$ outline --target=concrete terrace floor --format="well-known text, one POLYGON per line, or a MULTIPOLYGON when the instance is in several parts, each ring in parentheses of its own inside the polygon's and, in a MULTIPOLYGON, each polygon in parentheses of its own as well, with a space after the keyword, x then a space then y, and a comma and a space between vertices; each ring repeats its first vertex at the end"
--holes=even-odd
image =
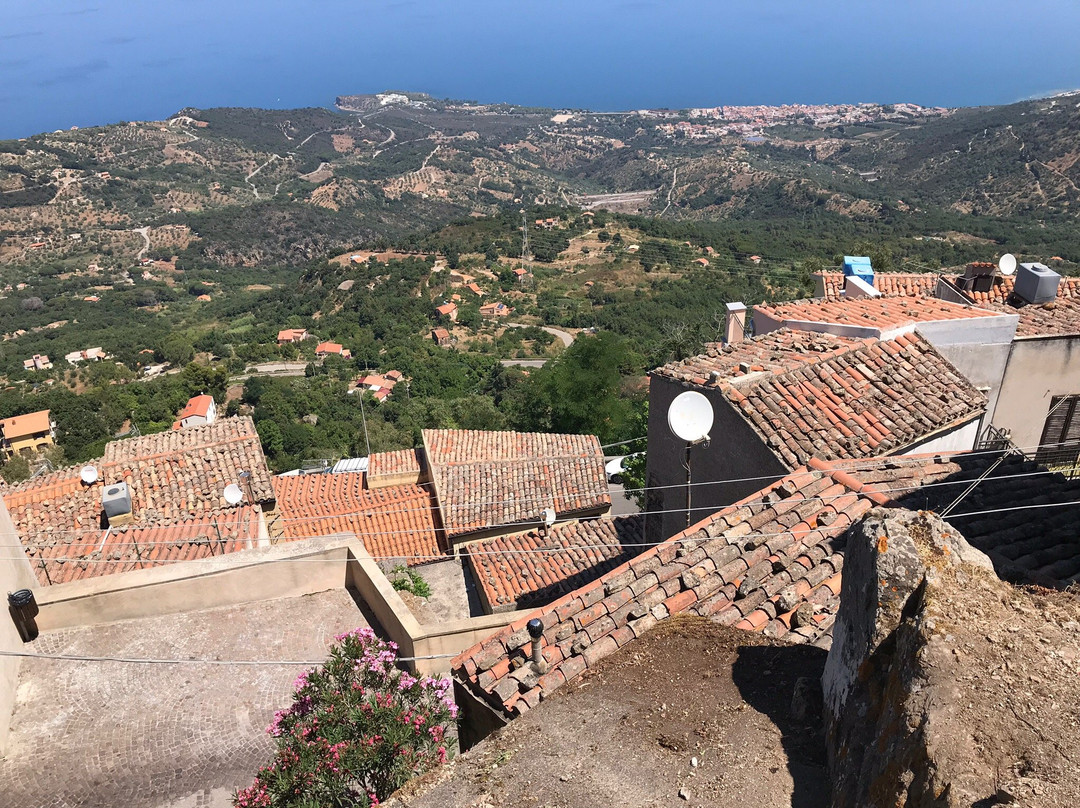
MULTIPOLYGON (((292 682, 305 665, 253 666, 190 664, 172 665, 25 659, 21 667, 17 700, 6 754, 0 761, 0 808, 60 807, 211 808, 230 806, 233 789, 249 784, 257 768, 268 761, 273 747, 265 731, 275 711, 289 704, 292 682)), ((146 658, 321 661, 335 634, 368 624, 348 591, 334 590, 319 594, 43 634, 25 649, 39 653, 146 658)))

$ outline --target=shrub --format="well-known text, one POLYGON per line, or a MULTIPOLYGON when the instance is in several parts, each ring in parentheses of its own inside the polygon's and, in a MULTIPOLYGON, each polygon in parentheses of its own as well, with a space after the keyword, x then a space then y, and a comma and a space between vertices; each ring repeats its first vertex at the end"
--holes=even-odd
POLYGON ((431 593, 430 586, 420 574, 399 564, 393 568, 388 577, 395 590, 410 592, 418 597, 425 598, 430 597, 431 593))
POLYGON ((418 678, 396 667, 397 645, 380 640, 366 627, 338 636, 325 665, 301 674, 294 683, 295 692, 292 706, 277 713, 267 732, 276 739, 277 751, 273 761, 259 770, 252 785, 234 795, 236 808, 348 808, 378 805, 405 782, 445 761, 454 739, 449 728, 457 714, 448 679, 418 678))

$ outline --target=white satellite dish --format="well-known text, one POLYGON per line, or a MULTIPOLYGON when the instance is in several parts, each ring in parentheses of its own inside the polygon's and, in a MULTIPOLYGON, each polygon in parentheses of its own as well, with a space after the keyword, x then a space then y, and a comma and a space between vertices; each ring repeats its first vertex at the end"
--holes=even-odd
POLYGON ((1016 271, 1017 265, 1017 260, 1014 255, 1007 253, 1002 255, 998 262, 998 268, 1001 273, 1006 276, 1010 276, 1016 271))
POLYGON ((544 509, 541 516, 545 526, 549 528, 556 522, 556 511, 550 507, 544 509))
POLYGON ((95 466, 87 465, 80 470, 80 478, 85 485, 93 485, 98 479, 98 471, 95 466))
POLYGON ((667 415, 668 425, 673 434, 688 443, 695 443, 709 439, 709 433, 714 421, 713 409, 708 399, 701 393, 694 391, 687 391, 677 396, 669 406, 667 415))
POLYGON ((229 505, 236 505, 243 501, 244 497, 244 494, 241 488, 235 484, 229 484, 224 490, 223 494, 226 501, 229 505))

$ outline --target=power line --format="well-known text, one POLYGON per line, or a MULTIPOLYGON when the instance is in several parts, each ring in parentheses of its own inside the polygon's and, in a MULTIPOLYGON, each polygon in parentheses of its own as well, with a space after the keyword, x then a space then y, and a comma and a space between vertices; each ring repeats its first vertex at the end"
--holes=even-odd
MULTIPOLYGON (((434 508, 430 506, 412 508, 378 509, 374 506, 341 513, 316 516, 278 517, 271 524, 308 524, 377 514, 381 516, 431 512, 434 508)), ((528 503, 550 503, 551 497, 545 496, 441 504, 439 509, 463 509, 474 510, 482 507, 528 503)), ((243 519, 225 523, 215 521, 182 523, 185 528, 201 527, 224 530, 238 535, 259 524, 258 520, 243 519)), ((917 465, 925 460, 924 456, 884 456, 860 463, 860 469, 871 469, 881 464, 898 466, 917 465)), ((691 483, 694 487, 744 482, 773 481, 779 479, 776 474, 729 478, 718 478, 691 483)), ((685 488, 687 483, 676 483, 668 485, 625 488, 623 492, 634 493, 685 488)), ((965 458, 1000 454, 1003 450, 993 449, 968 452, 927 454, 965 458)), ((103 528, 80 528, 58 531, 65 535, 101 535, 107 531, 103 528)), ((425 530, 396 530, 392 531, 367 531, 357 534, 368 537, 428 532, 425 530)), ((1059 473, 1050 469, 1013 475, 1003 475, 994 479, 1035 476, 1059 473)), ((512 522, 488 524, 488 528, 517 527, 531 523, 525 519, 512 522)), ((134 527, 138 531, 175 527, 177 522, 134 527)), ((1062 446, 1061 441, 1027 447, 1027 451, 1062 446)), ((922 488, 943 485, 959 485, 968 481, 947 481, 916 486, 922 488)), ((29 531, 30 535, 54 535, 54 531, 29 531)), ((171 545, 177 542, 157 542, 147 541, 141 543, 147 546, 162 544, 171 545)), ((327 534, 313 534, 291 539, 320 537, 327 534)), ((0 534, 18 537, 23 535, 16 531, 0 534)), ((825 474, 819 470, 809 469, 808 473, 825 474)), ((21 543, 0 546, 25 546, 21 543)), ((596 462, 582 457, 582 462, 596 462)), ((650 513, 661 513, 667 511, 650 511, 650 513)), ((838 463, 850 462, 839 459, 838 463)), ((684 508, 675 511, 685 512, 684 508)))
MULTIPOLYGON (((94 559, 81 556, 68 556, 38 557, 29 559, 34 564, 79 562, 84 563, 121 564, 149 563, 158 566, 164 564, 191 561, 213 561, 223 556, 211 556, 194 559, 146 559, 141 557, 118 559, 94 559)), ((468 545, 466 552, 472 555, 513 555, 569 552, 588 549, 623 548, 629 546, 621 543, 575 544, 543 548, 501 549, 484 550, 474 549, 477 545, 468 545)), ((873 487, 877 493, 916 491, 934 487, 964 485, 968 480, 945 481, 932 483, 918 484, 891 488, 873 487)), ((712 506, 702 506, 691 509, 701 514, 719 513, 735 508, 768 503, 766 498, 733 504, 719 508, 712 506)), ((1019 506, 962 514, 956 514, 954 518, 1023 509, 1027 507, 1062 507, 1080 502, 1053 503, 1036 506, 1019 506)), ((804 502, 820 501, 824 505, 830 501, 851 495, 849 489, 831 496, 803 497, 804 502)), ((408 555, 412 560, 444 560, 451 557, 442 553, 435 555, 408 555)), ((685 514, 686 508, 669 509, 650 511, 643 515, 655 516, 670 513, 685 514)), ((315 538, 327 538, 327 533, 287 537, 286 542, 315 538)), ((1055 472, 1046 471, 996 477, 995 481, 1055 472)), ((328 559, 294 559, 277 559, 273 563, 305 561, 323 563, 328 559)), ((372 559, 381 560, 400 558, 401 552, 390 555, 368 554, 372 559)), ((666 543, 672 539, 651 543, 633 543, 632 547, 651 547, 666 543)), ((791 531, 783 531, 779 533, 754 533, 759 536, 775 536, 784 535, 791 531)), ((486 527, 523 527, 521 522, 486 527)), ((383 534, 395 535, 420 531, 388 531, 383 534)), ((361 532, 356 535, 362 539, 381 534, 365 534, 361 532)), ((59 545, 51 545, 43 549, 52 549, 59 545)), ((17 556, 6 560, 18 560, 17 556)), ((144 546, 154 544, 147 541, 144 546)), ((21 545, 1 545, 11 547, 21 545)), ((823 475, 828 472, 816 472, 823 475)), ((33 547, 26 549, 40 549, 33 547)))

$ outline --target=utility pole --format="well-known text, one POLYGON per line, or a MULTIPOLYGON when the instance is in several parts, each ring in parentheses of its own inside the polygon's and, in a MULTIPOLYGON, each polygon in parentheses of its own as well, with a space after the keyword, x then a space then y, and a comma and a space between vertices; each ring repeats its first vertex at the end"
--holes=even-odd
POLYGON ((523 236, 522 243, 521 268, 524 269, 530 253, 528 231, 526 215, 526 210, 521 208, 522 220, 522 232, 523 236))

